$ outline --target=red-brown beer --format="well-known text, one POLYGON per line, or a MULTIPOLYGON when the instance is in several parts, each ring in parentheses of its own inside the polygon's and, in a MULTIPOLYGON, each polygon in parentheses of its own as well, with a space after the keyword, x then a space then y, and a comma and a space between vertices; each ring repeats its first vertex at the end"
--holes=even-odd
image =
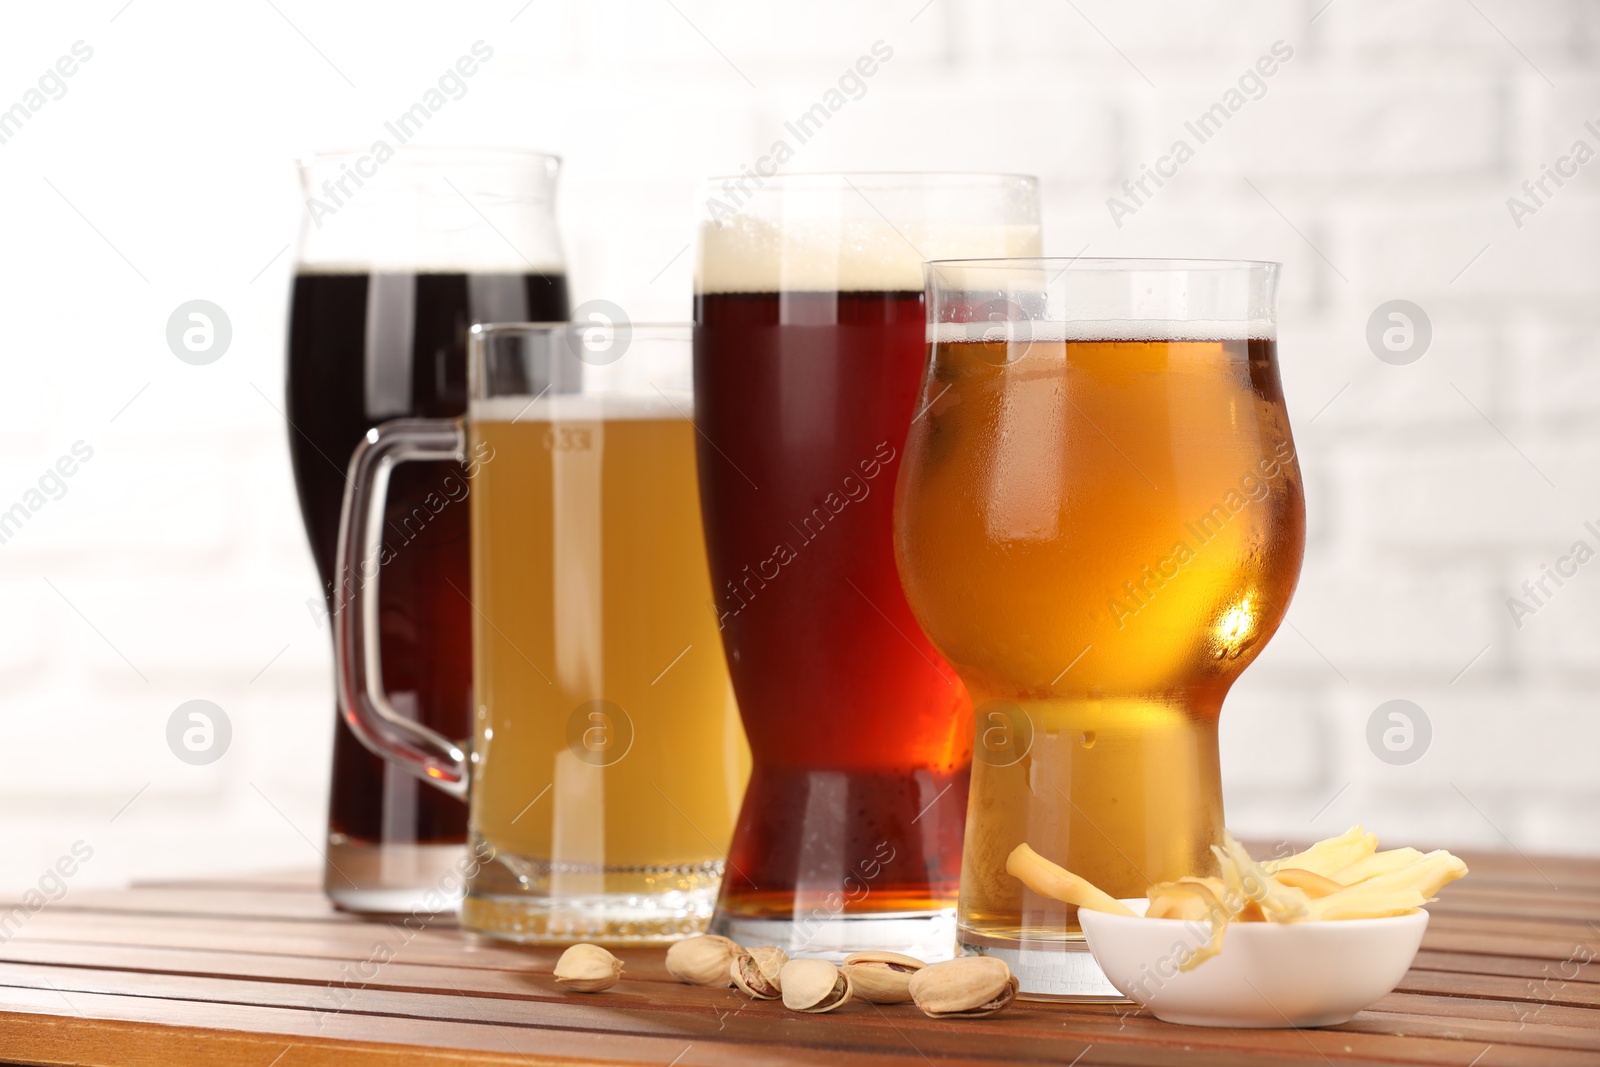
POLYGON ((964 687, 924 636, 906 604, 895 567, 891 538, 893 491, 924 360, 924 301, 920 291, 701 293, 696 304, 695 380, 699 475, 716 611, 753 759, 753 771, 730 853, 718 914, 794 920, 803 932, 808 919, 949 909, 956 898, 971 749, 971 713, 964 687))

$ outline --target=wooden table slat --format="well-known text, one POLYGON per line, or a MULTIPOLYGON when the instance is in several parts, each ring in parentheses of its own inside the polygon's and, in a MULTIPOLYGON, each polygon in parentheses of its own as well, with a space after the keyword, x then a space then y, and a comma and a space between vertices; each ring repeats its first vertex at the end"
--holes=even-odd
POLYGON ((1600 859, 1483 854, 1466 856, 1474 874, 1435 903, 1423 951, 1397 990, 1343 1026, 1304 1031, 1179 1027, 1160 1022, 1131 1005, 1019 1004, 1001 1015, 981 1020, 928 1020, 909 1006, 850 1005, 831 1016, 798 1016, 773 1003, 750 1003, 735 991, 685 987, 666 977, 660 950, 617 950, 628 966, 623 983, 601 996, 568 995, 549 978, 558 950, 512 947, 464 935, 447 916, 411 924, 366 920, 331 909, 309 872, 207 880, 145 882, 123 891, 80 891, 31 915, 0 946, 0 1060, 14 1063, 327 1065, 396 1062, 431 1064, 764 1064, 924 1065, 1051 1063, 1257 1067, 1411 1063, 1450 1065, 1600 1064, 1600 966, 1588 961, 1600 958, 1600 859))

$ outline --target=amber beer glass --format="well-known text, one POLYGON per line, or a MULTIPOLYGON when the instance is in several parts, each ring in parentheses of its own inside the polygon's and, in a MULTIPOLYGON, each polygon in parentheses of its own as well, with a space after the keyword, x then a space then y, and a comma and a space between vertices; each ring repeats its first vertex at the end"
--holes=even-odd
POLYGON ((773 944, 816 956, 877 947, 936 957, 950 954, 971 741, 970 707, 962 685, 916 626, 900 589, 891 547, 892 487, 916 404, 926 326, 920 263, 928 256, 1034 254, 1039 242, 1036 182, 1021 176, 912 174, 713 179, 707 184, 697 263, 695 378, 700 489, 718 624, 754 760, 713 928, 746 944, 773 944))
POLYGON ((1152 882, 1208 873, 1224 825, 1216 727, 1225 695, 1279 626, 1300 572, 1305 533, 1301 480, 1278 374, 1275 335, 1276 264, 1121 260, 930 262, 926 373, 897 486, 895 553, 909 603, 933 643, 965 681, 976 709, 976 742, 958 913, 960 951, 1005 957, 1029 994, 1041 997, 1117 997, 1084 948, 1075 910, 1030 892, 1004 871, 1007 854, 1023 841, 1118 897, 1141 897, 1152 882))
POLYGON ((461 920, 470 929, 521 942, 662 941, 704 930, 711 914, 748 762, 725 664, 718 645, 695 480, 690 326, 684 325, 600 327, 492 325, 472 331, 466 420, 399 420, 381 425, 354 454, 341 539, 341 560, 361 581, 357 600, 340 609, 337 628, 341 699, 352 728, 364 743, 446 792, 469 799, 469 856, 461 920), (389 468, 397 462, 442 458, 466 463, 471 522, 471 585, 454 590, 471 611, 475 708, 471 740, 442 736, 396 715, 388 700, 370 621, 385 571, 370 566, 391 537, 381 511, 389 468))

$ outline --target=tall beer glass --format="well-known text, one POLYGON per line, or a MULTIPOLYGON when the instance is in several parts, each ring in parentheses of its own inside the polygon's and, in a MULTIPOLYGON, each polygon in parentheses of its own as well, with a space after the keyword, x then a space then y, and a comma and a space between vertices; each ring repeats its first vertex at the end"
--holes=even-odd
POLYGON ((700 484, 716 611, 754 763, 713 928, 748 944, 776 944, 797 953, 832 954, 873 946, 936 957, 950 953, 971 739, 970 708, 963 686, 918 629, 906 605, 891 555, 891 488, 915 405, 925 336, 920 262, 929 256, 1034 254, 1039 242, 1036 182, 1022 176, 909 174, 714 179, 708 184, 698 249, 695 362, 700 484))
MULTIPOLYGON (((353 449, 378 422, 402 416, 455 416, 465 411, 467 330, 477 322, 567 319, 566 270, 552 215, 557 159, 527 152, 429 151, 405 147, 391 157, 359 153, 319 155, 300 168, 306 203, 288 330, 287 414, 290 453, 305 525, 325 595, 309 605, 322 622, 351 594, 350 576, 338 574, 335 557, 347 465, 353 449)), ((386 561, 376 637, 384 652, 384 682, 397 713, 452 737, 469 729, 472 702, 469 606, 455 590, 468 582, 468 508, 457 499, 466 482, 460 464, 428 462, 397 471, 389 492, 393 555, 386 561)), ((407 913, 442 891, 451 906, 464 853, 467 808, 369 752, 336 715, 324 885, 332 901, 352 910, 407 913)))
POLYGON ((1216 728, 1226 691, 1277 629, 1299 576, 1305 533, 1301 481, 1277 368, 1275 333, 1276 264, 1153 260, 930 262, 928 343, 925 381, 897 485, 895 553, 909 602, 926 633, 967 684, 976 709, 976 747, 961 880, 958 936, 962 952, 1003 956, 1034 996, 1118 997, 1084 949, 1075 909, 1028 891, 1004 871, 1007 854, 1023 842, 1117 896, 1141 896, 1152 882, 1210 872, 1223 825, 1216 728))
POLYGON ((748 766, 727 671, 718 646, 695 481, 690 326, 599 327, 494 325, 473 328, 469 411, 465 420, 395 420, 371 432, 352 459, 339 558, 358 581, 357 598, 343 605, 337 618, 339 679, 346 718, 360 740, 449 795, 470 798, 470 858, 461 920, 471 929, 522 942, 664 941, 705 929, 726 859, 723 851, 748 766), (385 488, 396 462, 447 459, 465 463, 472 538, 472 583, 452 590, 470 608, 476 709, 470 742, 423 728, 397 713, 383 688, 384 664, 372 630, 394 531, 383 520, 385 488))

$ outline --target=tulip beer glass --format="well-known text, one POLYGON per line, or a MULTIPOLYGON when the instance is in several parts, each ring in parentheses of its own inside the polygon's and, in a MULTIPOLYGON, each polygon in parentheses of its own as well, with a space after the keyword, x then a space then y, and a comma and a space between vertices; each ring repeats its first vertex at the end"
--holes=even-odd
POLYGON ((750 945, 771 944, 814 955, 878 947, 938 958, 951 952, 971 740, 970 709, 964 689, 916 625, 903 597, 892 554, 892 486, 916 403, 925 332, 921 264, 928 255, 1035 255, 1039 241, 1036 183, 1018 175, 802 175, 710 181, 700 233, 697 272, 695 366, 700 485, 716 612, 754 763, 712 929, 750 945))
POLYGON ((1022 842, 1118 897, 1142 896, 1150 883, 1210 872, 1223 827, 1216 727, 1225 694, 1278 628, 1298 578, 1305 536, 1303 493, 1276 363, 1275 264, 1082 259, 928 263, 928 342, 925 379, 897 484, 895 553, 908 601, 930 639, 966 683, 975 707, 975 748, 958 911, 959 950, 1006 958, 1029 994, 1041 997, 1118 997, 1085 951, 1075 909, 1032 893, 1005 872, 1006 856, 1022 842))
POLYGON ((520 941, 664 941, 703 930, 711 914, 748 762, 716 629, 696 492, 689 326, 493 325, 472 329, 466 420, 399 420, 380 425, 354 453, 341 537, 340 560, 360 580, 357 599, 339 609, 337 629, 341 703, 353 731, 368 746, 452 795, 469 798, 469 858, 461 920, 468 928, 520 941), (387 701, 373 620, 391 532, 382 511, 391 465, 445 457, 465 463, 471 525, 471 587, 453 590, 472 613, 474 720, 471 742, 441 736, 395 713, 387 701))

